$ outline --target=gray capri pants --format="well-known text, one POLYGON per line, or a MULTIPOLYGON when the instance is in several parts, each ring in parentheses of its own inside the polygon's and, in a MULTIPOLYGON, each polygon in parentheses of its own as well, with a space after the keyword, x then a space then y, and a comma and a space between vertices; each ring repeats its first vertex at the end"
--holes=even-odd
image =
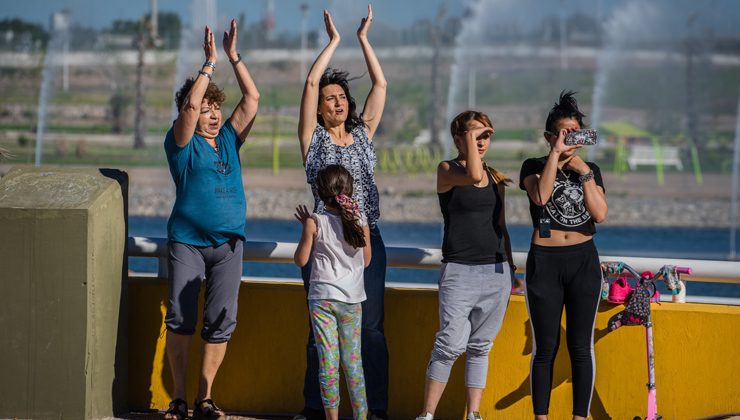
POLYGON ((488 368, 488 354, 495 338, 502 324, 511 291, 511 276, 508 262, 494 264, 474 265, 448 263, 442 264, 439 285, 439 308, 440 328, 436 336, 427 371, 427 377, 438 382, 448 382, 452 366, 459 355, 466 351, 465 386, 469 388, 485 388, 488 368))
POLYGON ((203 329, 200 334, 204 341, 215 344, 229 341, 236 326, 239 287, 241 282, 243 251, 243 241, 238 238, 233 238, 227 242, 215 247, 201 247, 169 241, 168 276, 169 296, 165 324, 168 330, 181 335, 194 335, 197 321, 198 301, 202 281, 206 281, 203 329))

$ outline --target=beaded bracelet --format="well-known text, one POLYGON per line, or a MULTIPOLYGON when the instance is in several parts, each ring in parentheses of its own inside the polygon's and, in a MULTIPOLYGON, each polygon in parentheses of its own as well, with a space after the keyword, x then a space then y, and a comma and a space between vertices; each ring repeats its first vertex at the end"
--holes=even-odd
POLYGON ((582 183, 584 183, 593 179, 594 179, 594 174, 593 170, 589 170, 589 172, 583 175, 579 176, 579 181, 582 183))
POLYGON ((240 61, 241 63, 242 58, 240 53, 237 53, 237 60, 231 61, 229 58, 229 60, 232 65, 237 65, 240 61))
POLYGON ((210 80, 208 81, 212 81, 212 75, 208 73, 203 71, 204 70, 200 70, 199 72, 198 70, 199 75, 203 75, 205 76, 210 80))

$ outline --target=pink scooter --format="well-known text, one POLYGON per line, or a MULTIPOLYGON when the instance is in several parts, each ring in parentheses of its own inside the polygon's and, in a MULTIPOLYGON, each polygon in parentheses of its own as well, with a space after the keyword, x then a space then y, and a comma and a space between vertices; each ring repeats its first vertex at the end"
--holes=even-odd
MULTIPOLYGON (((601 266, 604 278, 621 276, 626 271, 627 276, 637 279, 637 289, 631 294, 624 310, 610 319, 608 328, 612 331, 624 325, 644 325, 646 329, 646 337, 648 372, 648 387, 647 416, 643 420, 660 420, 663 418, 657 413, 657 404, 654 365, 654 355, 652 325, 650 313, 650 301, 656 290, 655 282, 661 280, 665 281, 667 288, 674 294, 678 294, 681 289, 680 274, 692 274, 691 268, 665 265, 654 275, 650 272, 639 273, 632 267, 622 262, 603 262, 601 266)), ((642 420, 642 416, 635 416, 633 420, 642 420)))

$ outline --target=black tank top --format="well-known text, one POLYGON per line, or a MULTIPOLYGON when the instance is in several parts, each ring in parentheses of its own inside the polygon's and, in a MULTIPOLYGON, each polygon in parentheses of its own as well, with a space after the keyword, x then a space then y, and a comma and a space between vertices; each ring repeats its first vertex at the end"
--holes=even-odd
MULTIPOLYGON (((438 194, 440 206, 444 221, 444 233, 442 249, 443 261, 471 265, 493 264, 506 261, 503 234, 498 224, 502 205, 496 185, 490 173, 486 171, 488 182, 487 187, 463 186, 457 186, 446 192, 438 194)), ((458 164, 452 160, 451 164, 458 164)))

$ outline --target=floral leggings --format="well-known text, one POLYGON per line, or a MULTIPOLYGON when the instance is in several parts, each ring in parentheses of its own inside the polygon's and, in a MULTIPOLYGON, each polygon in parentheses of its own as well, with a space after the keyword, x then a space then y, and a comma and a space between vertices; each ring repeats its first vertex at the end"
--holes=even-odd
POLYGON ((319 358, 319 378, 323 406, 330 409, 339 408, 339 368, 341 351, 341 361, 348 384, 350 398, 355 419, 365 420, 368 412, 361 356, 361 327, 362 311, 361 304, 351 304, 330 300, 309 300, 309 310, 319 358))

